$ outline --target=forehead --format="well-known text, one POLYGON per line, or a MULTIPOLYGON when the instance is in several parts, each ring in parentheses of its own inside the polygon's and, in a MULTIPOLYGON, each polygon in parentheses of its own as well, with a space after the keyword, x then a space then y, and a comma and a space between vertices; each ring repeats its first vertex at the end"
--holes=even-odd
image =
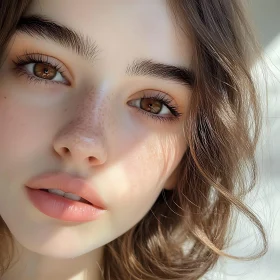
POLYGON ((46 16, 51 19, 57 22, 75 30, 88 37, 97 45, 99 50, 108 60, 120 58, 129 60, 142 57, 157 60, 164 63, 170 63, 178 65, 189 66, 192 54, 191 49, 191 43, 188 39, 176 26, 173 17, 166 0, 83 0, 79 1, 75 0, 34 0, 26 13, 29 15, 33 14, 46 16))

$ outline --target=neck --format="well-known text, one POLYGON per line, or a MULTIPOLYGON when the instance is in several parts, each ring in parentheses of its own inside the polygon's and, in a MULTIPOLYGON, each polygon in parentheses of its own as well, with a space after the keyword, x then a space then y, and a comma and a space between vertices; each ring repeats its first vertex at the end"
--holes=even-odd
POLYGON ((57 280, 102 280, 100 264, 102 260, 103 249, 102 247, 82 256, 72 259, 60 259, 43 256, 28 250, 20 245, 19 243, 15 242, 15 251, 17 252, 13 257, 11 266, 4 274, 1 280, 50 280, 48 279, 57 280))

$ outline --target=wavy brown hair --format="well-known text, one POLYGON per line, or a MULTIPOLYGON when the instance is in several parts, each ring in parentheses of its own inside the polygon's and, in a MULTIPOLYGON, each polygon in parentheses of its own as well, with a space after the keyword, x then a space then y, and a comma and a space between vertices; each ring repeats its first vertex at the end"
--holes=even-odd
MULTIPOLYGON (((240 0, 169 0, 168 4, 176 25, 192 40, 194 52, 191 69, 195 72, 195 81, 192 91, 190 110, 185 123, 185 133, 188 147, 178 167, 178 179, 172 191, 163 191, 149 212, 139 223, 126 233, 105 246, 104 253, 103 276, 105 280, 134 280, 143 279, 147 280, 158 279, 197 280, 213 267, 220 256, 242 259, 253 259, 261 256, 267 251, 267 242, 264 230, 257 216, 242 202, 244 195, 250 191, 256 182, 256 164, 254 155, 260 128, 260 112, 257 95, 250 70, 253 61, 260 52, 247 19, 244 8, 240 0), (224 252, 228 245, 233 231, 233 210, 238 210, 252 222, 260 232, 263 242, 263 250, 255 255, 242 257, 230 256, 224 252)), ((14 32, 18 21, 29 1, 10 1, 0 1, 0 54, 3 55, 7 43, 14 32)), ((0 224, 0 236, 12 237, 3 220, 0 224)), ((5 269, 4 243, 1 241, 0 265, 3 273, 5 269)))
MULTIPOLYGON (((0 0, 0 68, 2 65, 3 59, 5 58, 6 48, 10 40, 16 29, 17 24, 20 18, 24 12, 31 0, 0 0)), ((12 235, 6 225, 1 216, 0 217, 0 278, 9 267, 10 263, 12 259, 13 247, 13 240, 12 235)))

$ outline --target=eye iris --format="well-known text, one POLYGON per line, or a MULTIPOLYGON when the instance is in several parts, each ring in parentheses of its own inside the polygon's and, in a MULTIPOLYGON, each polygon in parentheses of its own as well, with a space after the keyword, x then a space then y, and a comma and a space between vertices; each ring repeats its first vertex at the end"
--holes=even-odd
POLYGON ((44 79, 52 80, 56 75, 57 73, 56 69, 50 65, 45 63, 36 63, 34 66, 34 74, 38 77, 44 79))
POLYGON ((162 107, 162 103, 157 100, 155 100, 151 98, 146 98, 141 100, 141 109, 143 109, 152 113, 157 114, 161 111, 162 107))

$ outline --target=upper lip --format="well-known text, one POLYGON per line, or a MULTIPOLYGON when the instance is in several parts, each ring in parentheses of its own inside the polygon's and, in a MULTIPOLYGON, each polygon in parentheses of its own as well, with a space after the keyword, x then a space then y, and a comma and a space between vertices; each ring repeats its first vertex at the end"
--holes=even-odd
POLYGON ((54 173, 46 173, 31 179, 25 184, 28 187, 34 189, 56 189, 61 190, 65 192, 74 194, 79 196, 88 201, 93 205, 97 207, 102 209, 106 209, 105 204, 94 188, 91 187, 89 183, 87 183, 84 179, 70 175, 67 173, 58 172, 54 173))

